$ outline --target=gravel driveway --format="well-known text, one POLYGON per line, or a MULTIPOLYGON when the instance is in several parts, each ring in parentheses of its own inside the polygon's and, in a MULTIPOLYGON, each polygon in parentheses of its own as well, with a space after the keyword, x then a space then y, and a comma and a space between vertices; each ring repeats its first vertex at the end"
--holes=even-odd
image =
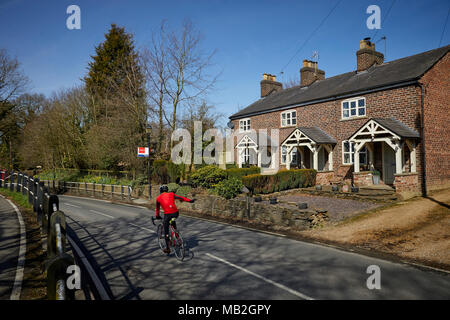
POLYGON ((360 201, 354 200, 333 198, 324 196, 304 195, 305 194, 297 195, 291 195, 280 196, 277 198, 281 201, 286 202, 296 202, 294 203, 304 202, 308 204, 308 208, 315 209, 322 209, 327 210, 331 221, 338 221, 358 214, 365 211, 381 206, 383 204, 379 204, 367 201, 360 201))

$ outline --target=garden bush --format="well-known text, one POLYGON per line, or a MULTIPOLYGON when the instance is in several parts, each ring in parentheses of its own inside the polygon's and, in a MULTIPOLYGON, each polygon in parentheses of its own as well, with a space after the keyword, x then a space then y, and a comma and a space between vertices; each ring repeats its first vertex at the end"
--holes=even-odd
POLYGON ((184 197, 188 197, 189 193, 190 193, 192 188, 189 186, 182 186, 177 189, 176 194, 184 197))
POLYGON ((190 175, 190 180, 193 185, 199 187, 207 188, 208 189, 214 187, 214 185, 227 178, 227 174, 225 170, 213 165, 209 165, 201 168, 197 170, 190 175))
POLYGON ((168 192, 172 192, 176 193, 180 186, 176 183, 170 183, 166 186, 168 186, 168 192))
POLYGON ((227 199, 230 199, 236 197, 239 193, 240 195, 243 185, 241 179, 236 177, 232 177, 225 180, 223 180, 216 184, 214 188, 214 193, 223 197, 227 199))
POLYGON ((311 169, 296 169, 292 170, 282 170, 273 175, 267 175, 255 174, 242 177, 243 184, 254 194, 264 194, 297 188, 308 187, 315 185, 316 170, 311 169))
POLYGON ((182 167, 170 161, 164 160, 154 160, 152 164, 152 168, 151 175, 153 181, 159 184, 165 184, 173 182, 179 182, 182 174, 182 167))

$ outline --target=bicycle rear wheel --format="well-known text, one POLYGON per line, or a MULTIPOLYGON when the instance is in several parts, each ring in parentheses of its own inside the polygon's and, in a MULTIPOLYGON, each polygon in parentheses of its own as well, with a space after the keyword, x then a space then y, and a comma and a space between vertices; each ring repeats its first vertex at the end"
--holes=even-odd
POLYGON ((163 249, 164 251, 166 244, 165 246, 164 232, 162 224, 159 224, 157 228, 157 237, 158 243, 162 251, 163 249))
POLYGON ((171 230, 172 239, 172 243, 175 253, 176 256, 179 260, 183 260, 185 255, 185 247, 183 239, 180 233, 172 226, 170 226, 171 230))

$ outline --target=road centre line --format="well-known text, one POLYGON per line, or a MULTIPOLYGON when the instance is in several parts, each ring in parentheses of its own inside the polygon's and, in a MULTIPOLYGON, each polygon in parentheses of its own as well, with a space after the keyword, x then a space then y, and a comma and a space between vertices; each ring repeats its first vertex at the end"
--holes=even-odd
POLYGON ((154 233, 156 233, 156 231, 140 226, 132 223, 128 223, 131 225, 144 230, 154 233))
POLYGON ((114 217, 103 213, 101 212, 99 212, 95 210, 88 210, 91 212, 107 217, 111 219, 114 219, 114 217))
POLYGON ((64 205, 71 206, 71 207, 82 208, 79 206, 67 203, 61 203, 64 205))
POLYGON ((251 275, 266 282, 271 284, 292 294, 306 300, 314 300, 314 299, 297 291, 287 287, 283 285, 251 271, 242 267, 236 265, 228 261, 208 253, 205 254, 208 256, 214 259, 233 267, 251 275))

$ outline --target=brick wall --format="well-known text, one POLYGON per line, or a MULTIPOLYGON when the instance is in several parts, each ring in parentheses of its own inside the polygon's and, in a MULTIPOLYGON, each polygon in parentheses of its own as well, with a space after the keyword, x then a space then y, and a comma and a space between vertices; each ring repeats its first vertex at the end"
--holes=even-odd
POLYGON ((449 107, 450 95, 450 79, 449 75, 450 65, 450 55, 448 52, 445 57, 436 63, 436 65, 425 74, 421 80, 424 86, 425 91, 424 98, 424 109, 426 161, 426 172, 427 188, 431 190, 450 186, 450 149, 449 145, 450 129, 450 111, 449 107))
MULTIPOLYGON (((342 165, 342 141, 346 140, 367 121, 372 117, 393 118, 400 120, 406 125, 420 133, 420 88, 413 86, 407 86, 405 87, 372 93, 360 96, 366 98, 366 116, 362 118, 358 118, 346 120, 341 120, 341 103, 344 99, 294 108, 297 112, 297 125, 287 128, 281 128, 280 123, 281 111, 276 111, 269 113, 250 117, 251 119, 251 128, 255 130, 263 129, 267 129, 270 136, 270 128, 280 128, 280 144, 296 127, 303 126, 307 127, 314 126, 318 126, 338 141, 333 150, 333 169, 336 176, 344 180, 351 181, 353 169, 353 165, 342 165)), ((235 127, 238 131, 239 125, 239 120, 234 120, 235 127)), ((416 150, 417 157, 420 157, 420 150, 416 150)), ((420 169, 420 163, 418 162, 417 168, 420 169)))
MULTIPOLYGON (((280 143, 298 126, 317 126, 339 141, 333 150, 333 166, 335 177, 350 183, 352 179, 353 165, 342 165, 342 141, 346 140, 367 121, 371 118, 375 117, 396 119, 420 133, 421 129, 421 105, 420 88, 417 84, 358 96, 366 98, 366 117, 346 120, 341 120, 341 103, 343 99, 294 108, 297 112, 297 125, 289 128, 281 128, 280 123, 281 110, 251 117, 251 128, 255 130, 262 129, 267 129, 270 136, 270 128, 280 128, 280 143)), ((450 149, 448 145, 450 134, 450 115, 448 106, 450 87, 448 72, 450 68, 450 60, 449 53, 428 71, 421 80, 427 88, 425 96, 425 130, 427 162, 427 183, 429 188, 438 188, 449 184, 450 178, 450 149)), ((422 182, 422 160, 421 141, 418 142, 416 149, 416 158, 419 186, 422 182)), ((381 149, 378 145, 375 151, 375 167, 381 171, 381 149)), ((239 120, 234 120, 235 128, 239 129, 239 120)))
POLYGON ((414 174, 408 173, 406 174, 396 174, 395 177, 394 185, 397 193, 419 193, 420 189, 420 187, 418 184, 418 174, 414 174))

